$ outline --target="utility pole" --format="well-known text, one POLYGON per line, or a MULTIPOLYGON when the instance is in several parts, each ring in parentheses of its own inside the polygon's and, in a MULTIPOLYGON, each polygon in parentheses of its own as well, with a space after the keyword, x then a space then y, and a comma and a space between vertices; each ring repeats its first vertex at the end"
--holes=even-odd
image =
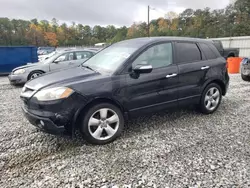
POLYGON ((148 4, 148 25, 147 29, 148 37, 150 37, 150 6, 148 4))

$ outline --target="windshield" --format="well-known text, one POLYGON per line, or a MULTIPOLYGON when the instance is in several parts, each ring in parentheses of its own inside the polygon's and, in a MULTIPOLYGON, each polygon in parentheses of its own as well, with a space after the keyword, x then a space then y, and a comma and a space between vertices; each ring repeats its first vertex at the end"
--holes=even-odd
POLYGON ((138 48, 135 46, 118 45, 120 44, 118 43, 117 43, 105 49, 98 53, 94 56, 85 62, 82 66, 87 66, 92 68, 98 71, 99 72, 105 72, 112 73, 116 71, 118 67, 122 65, 138 48))
POLYGON ((56 58, 61 54, 57 52, 52 52, 55 53, 48 58, 41 63, 47 64, 50 63, 56 59, 56 58))

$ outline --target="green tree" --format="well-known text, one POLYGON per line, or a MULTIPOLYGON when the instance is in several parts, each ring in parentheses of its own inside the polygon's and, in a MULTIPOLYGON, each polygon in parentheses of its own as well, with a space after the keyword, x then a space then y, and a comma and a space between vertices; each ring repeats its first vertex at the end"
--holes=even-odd
POLYGON ((121 41, 126 39, 127 34, 128 30, 127 27, 123 26, 125 27, 122 27, 118 29, 117 30, 116 34, 110 42, 113 43, 121 41))

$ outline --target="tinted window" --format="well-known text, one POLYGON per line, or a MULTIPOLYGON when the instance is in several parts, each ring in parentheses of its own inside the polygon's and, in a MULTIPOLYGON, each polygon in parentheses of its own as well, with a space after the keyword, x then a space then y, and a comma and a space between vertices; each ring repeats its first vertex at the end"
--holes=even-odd
POLYGON ((134 67, 138 64, 148 64, 152 65, 153 68, 156 68, 165 67, 171 64, 172 64, 172 44, 170 43, 164 43, 166 44, 162 44, 156 45, 148 49, 139 56, 133 63, 132 67, 134 67))
POLYGON ((215 47, 220 51, 223 50, 223 46, 221 42, 221 41, 214 40, 213 42, 215 47))
POLYGON ((200 51, 198 47, 195 43, 176 43, 176 49, 177 59, 178 63, 184 63, 200 61, 202 59, 200 51))
POLYGON ((207 59, 215 59, 218 57, 216 55, 208 45, 203 43, 200 43, 200 46, 207 59))

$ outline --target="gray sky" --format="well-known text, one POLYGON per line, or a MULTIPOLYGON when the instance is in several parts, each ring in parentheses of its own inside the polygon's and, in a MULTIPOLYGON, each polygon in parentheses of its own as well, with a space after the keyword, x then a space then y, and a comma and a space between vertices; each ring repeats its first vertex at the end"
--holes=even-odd
POLYGON ((108 25, 110 24, 120 26, 125 25, 129 26, 135 21, 147 21, 147 4, 158 10, 156 11, 152 10, 151 14, 151 18, 164 17, 164 13, 170 11, 175 11, 179 13, 186 8, 193 8, 193 9, 209 7, 213 9, 224 8, 229 2, 229 0, 159 0, 0 0, 0 17, 4 17, 26 19, 30 19, 34 18, 51 20, 54 16, 58 20, 69 23, 73 22, 91 25, 108 25))

